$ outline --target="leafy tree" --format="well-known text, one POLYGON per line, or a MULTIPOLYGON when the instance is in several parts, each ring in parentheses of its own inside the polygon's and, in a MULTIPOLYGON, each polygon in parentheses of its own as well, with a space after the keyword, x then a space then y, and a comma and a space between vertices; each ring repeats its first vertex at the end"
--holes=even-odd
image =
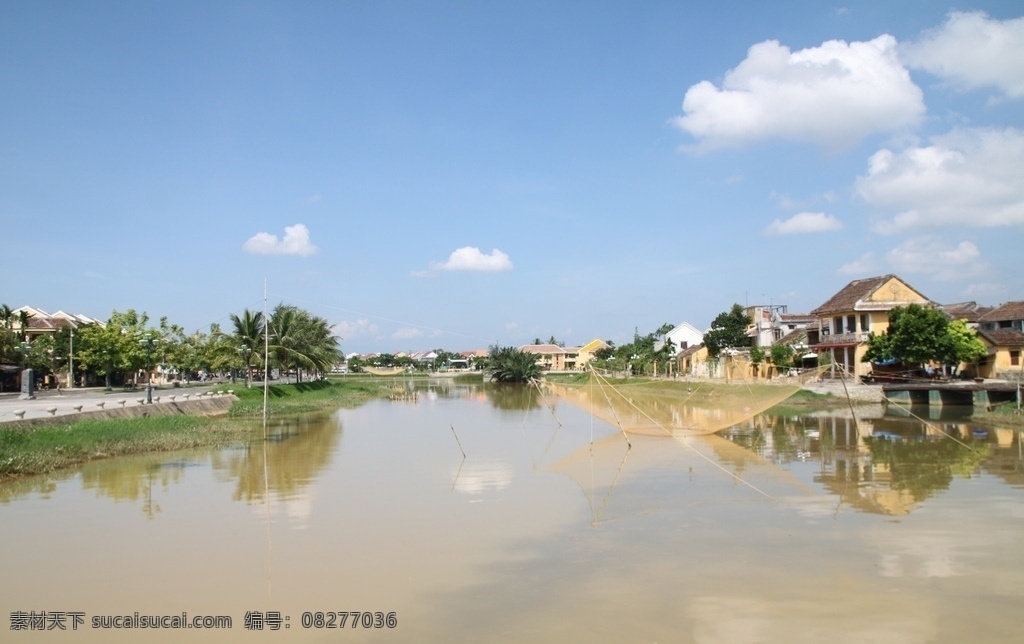
POLYGON ((123 380, 124 373, 144 369, 148 371, 155 366, 163 363, 162 333, 156 329, 147 328, 148 316, 130 309, 123 313, 114 310, 105 325, 85 325, 77 331, 75 341, 75 359, 81 370, 104 374, 106 387, 111 388, 116 374, 120 373, 123 380))
POLYGON ((703 343, 707 347, 710 359, 717 359, 725 349, 744 347, 749 346, 749 340, 746 335, 746 330, 752 321, 738 303, 733 305, 729 311, 721 313, 712 321, 711 328, 703 335, 703 343))
POLYGON ((754 346, 750 350, 749 355, 750 361, 754 368, 755 376, 759 374, 759 367, 765 360, 767 356, 765 351, 762 347, 754 346))
POLYGON ((785 369, 791 366, 795 352, 792 346, 787 344, 780 344, 776 343, 770 347, 769 352, 771 361, 777 369, 785 369))
POLYGON ((871 334, 868 339, 868 348, 862 360, 866 362, 882 362, 893 361, 916 365, 939 363, 955 368, 962 362, 975 362, 986 354, 986 349, 974 332, 961 320, 953 322, 941 311, 935 308, 913 304, 895 308, 889 312, 890 325, 881 335, 871 334))
POLYGON ((988 352, 984 344, 975 332, 969 328, 964 320, 955 320, 950 322, 947 328, 948 345, 946 354, 942 357, 941 361, 952 369, 954 375, 960 363, 972 364, 977 362, 986 356, 988 352))
POLYGON ((524 383, 539 380, 543 374, 541 368, 537 363, 534 355, 513 347, 500 347, 496 345, 490 348, 487 365, 490 372, 490 380, 504 383, 524 383))

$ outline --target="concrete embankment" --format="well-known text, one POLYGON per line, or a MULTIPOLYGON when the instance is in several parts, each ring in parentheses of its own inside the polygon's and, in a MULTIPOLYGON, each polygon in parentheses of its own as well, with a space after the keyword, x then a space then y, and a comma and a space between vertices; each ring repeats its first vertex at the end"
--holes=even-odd
POLYGON ((214 416, 227 414, 233 404, 239 399, 235 395, 206 396, 191 400, 182 400, 145 404, 120 405, 112 401, 102 409, 90 411, 83 410, 76 413, 64 413, 51 416, 39 416, 8 421, 0 424, 0 429, 34 427, 64 424, 86 420, 99 420, 121 418, 138 418, 168 415, 214 416))

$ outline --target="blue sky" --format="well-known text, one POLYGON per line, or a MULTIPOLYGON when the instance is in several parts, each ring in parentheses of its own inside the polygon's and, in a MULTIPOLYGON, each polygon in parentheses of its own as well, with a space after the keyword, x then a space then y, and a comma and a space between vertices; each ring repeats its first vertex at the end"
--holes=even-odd
POLYGON ((1024 6, 1015 1, 948 4, 937 2, 553 2, 59 2, 14 0, 0 4, 0 211, 5 267, 0 280, 0 303, 103 317, 131 308, 200 331, 248 308, 283 302, 302 307, 334 323, 346 352, 477 349, 554 337, 573 345, 598 337, 622 344, 669 321, 704 327, 733 304, 787 304, 791 312, 809 312, 851 280, 894 272, 934 301, 992 305, 1024 297, 1024 6))

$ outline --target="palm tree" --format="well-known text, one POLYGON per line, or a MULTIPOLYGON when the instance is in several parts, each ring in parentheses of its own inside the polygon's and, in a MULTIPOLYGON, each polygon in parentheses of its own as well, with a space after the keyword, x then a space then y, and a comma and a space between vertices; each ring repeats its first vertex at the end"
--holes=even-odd
POLYGON ((487 362, 491 380, 504 383, 524 383, 539 380, 542 375, 542 369, 537 363, 534 355, 513 347, 503 347, 493 346, 490 351, 487 362))
POLYGON ((301 378, 302 369, 309 370, 320 375, 325 374, 341 357, 341 351, 326 319, 314 316, 294 306, 278 305, 274 310, 270 318, 271 340, 271 350, 278 365, 283 369, 295 368, 297 383, 301 378))
POLYGON ((233 336, 238 344, 238 349, 241 353, 246 367, 247 377, 247 388, 252 386, 252 373, 253 355, 260 351, 264 344, 264 315, 260 312, 255 312, 245 309, 241 316, 231 314, 230 318, 234 327, 233 336))

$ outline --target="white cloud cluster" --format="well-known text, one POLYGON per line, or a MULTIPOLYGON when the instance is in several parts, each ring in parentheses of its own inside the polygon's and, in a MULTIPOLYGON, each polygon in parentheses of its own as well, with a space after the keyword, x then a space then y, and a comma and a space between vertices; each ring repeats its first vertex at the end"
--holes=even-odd
POLYGON ((405 327, 395 331, 391 336, 394 339, 411 339, 419 337, 423 335, 423 333, 420 329, 413 327, 405 327))
POLYGON ((922 93, 898 58, 896 39, 884 34, 868 42, 827 41, 820 46, 793 52, 776 41, 765 41, 751 47, 745 60, 726 74, 721 88, 706 80, 688 88, 682 106, 684 114, 671 122, 698 140, 697 150, 732 147, 770 139, 784 139, 815 143, 829 149, 840 149, 853 145, 872 133, 892 132, 917 124, 925 112, 922 93))
POLYGON ((841 222, 833 216, 822 212, 801 212, 784 221, 776 219, 764 230, 764 234, 768 236, 818 233, 841 229, 843 227, 841 222))
POLYGON ((435 271, 469 271, 492 272, 511 270, 513 266, 508 255, 497 249, 493 249, 490 254, 485 254, 475 247, 466 246, 453 251, 446 262, 432 262, 429 267, 435 271))
POLYGON ((972 279, 986 274, 988 266, 981 256, 981 252, 975 244, 969 241, 963 241, 953 247, 935 238, 925 237, 907 241, 887 253, 887 260, 895 271, 899 273, 928 275, 933 279, 941 281, 972 279))
POLYGON ((368 336, 372 337, 377 335, 379 331, 379 327, 365 318, 361 318, 354 321, 343 321, 334 325, 332 329, 335 335, 345 340, 351 340, 358 337, 364 337, 368 336))
POLYGON ((243 246, 243 250, 249 253, 270 255, 277 254, 307 256, 317 252, 318 248, 310 242, 310 234, 308 228, 300 223, 293 226, 287 226, 284 230, 284 236, 281 240, 275 235, 264 232, 258 233, 246 241, 243 246))
POLYGON ((963 128, 932 138, 932 145, 908 148, 898 152, 883 148, 869 159, 867 174, 857 179, 857 193, 868 203, 880 209, 898 212, 894 217, 876 222, 875 232, 889 234, 910 229, 957 225, 977 227, 1007 226, 1024 224, 1024 131, 1015 129, 963 128))
POLYGON ((912 67, 924 70, 937 76, 956 88, 963 90, 975 90, 987 87, 995 88, 1011 99, 1024 97, 1024 17, 1002 21, 990 19, 985 13, 979 12, 951 12, 943 26, 925 33, 920 40, 901 46, 902 58, 912 67))

